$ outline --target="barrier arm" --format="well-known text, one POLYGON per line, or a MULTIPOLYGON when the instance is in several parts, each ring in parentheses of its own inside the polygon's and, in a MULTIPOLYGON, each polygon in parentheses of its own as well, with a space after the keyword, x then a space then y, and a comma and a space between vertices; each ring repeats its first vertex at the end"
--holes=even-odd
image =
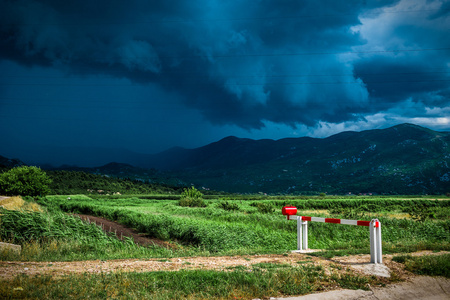
POLYGON ((297 208, 292 206, 283 207, 282 214, 287 216, 287 220, 297 220, 297 250, 308 250, 308 221, 350 225, 363 226, 369 227, 370 235, 370 245, 371 263, 382 263, 382 248, 381 227, 381 223, 377 218, 370 221, 350 220, 344 219, 326 218, 302 216, 296 216, 297 208))

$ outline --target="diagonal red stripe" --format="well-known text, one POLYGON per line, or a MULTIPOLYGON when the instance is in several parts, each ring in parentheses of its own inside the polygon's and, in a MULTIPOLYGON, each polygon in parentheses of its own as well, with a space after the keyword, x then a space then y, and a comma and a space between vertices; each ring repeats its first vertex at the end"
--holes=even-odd
POLYGON ((329 218, 325 218, 325 222, 328 223, 333 223, 340 224, 341 220, 342 219, 329 218))
POLYGON ((357 221, 357 225, 360 226, 370 226, 370 222, 372 221, 357 221))

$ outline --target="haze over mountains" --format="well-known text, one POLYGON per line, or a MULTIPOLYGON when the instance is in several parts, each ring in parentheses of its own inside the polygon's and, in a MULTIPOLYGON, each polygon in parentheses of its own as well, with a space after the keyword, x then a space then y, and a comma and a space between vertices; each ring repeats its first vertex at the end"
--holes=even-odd
MULTIPOLYGON (((321 192, 334 193, 358 193, 429 194, 450 192, 450 133, 435 131, 412 124, 402 124, 387 129, 356 132, 345 132, 322 139, 305 137, 276 140, 257 140, 229 137, 202 147, 193 149, 173 148, 154 155, 137 154, 125 151, 121 153, 123 160, 118 163, 96 168, 71 168, 85 171, 138 179, 181 184, 193 184, 197 186, 230 192, 292 193, 296 194, 321 192)), ((109 157, 106 153, 102 160, 109 157)))

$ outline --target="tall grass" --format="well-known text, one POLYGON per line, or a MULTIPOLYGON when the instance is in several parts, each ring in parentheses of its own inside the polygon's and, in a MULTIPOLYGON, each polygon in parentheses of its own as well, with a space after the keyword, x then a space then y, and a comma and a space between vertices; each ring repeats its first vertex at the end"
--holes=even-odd
POLYGON ((0 208, 0 241, 18 244, 22 245, 23 251, 19 254, 4 251, 0 253, 0 260, 47 260, 51 261, 66 260, 105 259, 139 257, 169 257, 174 255, 172 250, 154 246, 150 247, 140 247, 128 238, 122 241, 102 231, 100 227, 94 224, 89 224, 78 218, 57 211, 49 212, 39 212, 11 211, 0 208))
MULTIPOLYGON (((55 204, 65 211, 92 214, 118 221, 127 226, 136 228, 141 232, 166 240, 177 241, 193 249, 213 254, 276 253, 296 249, 296 221, 286 221, 278 209, 271 213, 260 213, 253 201, 232 201, 240 208, 232 211, 220 209, 220 201, 207 200, 208 206, 204 208, 195 208, 181 207, 174 201, 135 199, 94 200, 84 197, 80 199, 75 197, 70 201, 60 198, 50 197, 46 200, 47 205, 55 204)), ((450 219, 417 221, 410 219, 398 219, 379 217, 382 224, 383 246, 386 252, 394 252, 399 250, 450 249, 450 219)), ((369 253, 369 232, 367 227, 317 223, 309 222, 309 248, 353 251, 359 253, 369 253)), ((448 210, 446 201, 431 202, 424 199, 422 206, 441 206, 441 210, 448 210)), ((264 204, 279 208, 279 203, 273 200, 262 200, 264 204)), ((345 200, 339 200, 336 206, 341 207, 345 205, 354 206, 353 198, 348 204, 345 200)), ((396 200, 396 204, 400 210, 406 205, 412 204, 408 201, 396 200)), ((332 207, 332 201, 318 200, 318 202, 328 203, 325 207, 332 207)), ((311 213, 319 217, 320 214, 311 213)))

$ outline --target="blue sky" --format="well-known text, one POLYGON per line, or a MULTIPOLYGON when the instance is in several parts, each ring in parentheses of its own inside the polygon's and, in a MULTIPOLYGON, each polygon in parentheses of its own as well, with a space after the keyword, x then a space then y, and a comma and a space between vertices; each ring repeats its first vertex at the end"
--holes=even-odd
POLYGON ((0 141, 0 155, 31 160, 39 161, 39 151, 51 152, 58 147, 95 147, 153 153, 177 146, 189 148, 198 147, 231 135, 256 139, 310 136, 324 137, 343 131, 383 128, 407 122, 442 131, 450 129, 450 0, 357 1, 312 0, 306 1, 244 1, 209 1, 203 0, 181 1, 118 1, 0 0, 0 141))

